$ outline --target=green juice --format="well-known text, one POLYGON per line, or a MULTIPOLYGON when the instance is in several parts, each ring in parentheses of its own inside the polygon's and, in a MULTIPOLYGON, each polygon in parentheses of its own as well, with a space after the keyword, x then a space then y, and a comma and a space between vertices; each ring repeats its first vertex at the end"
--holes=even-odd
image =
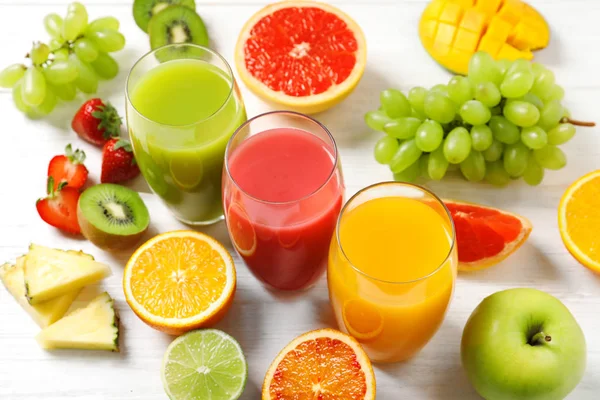
POLYGON ((190 224, 205 224, 217 221, 222 217, 221 182, 224 154, 227 143, 234 132, 246 119, 245 109, 239 93, 231 76, 220 68, 203 61, 191 59, 185 59, 165 62, 147 71, 132 85, 130 77, 127 116, 129 131, 137 161, 143 175, 153 191, 162 198, 178 219, 190 224))

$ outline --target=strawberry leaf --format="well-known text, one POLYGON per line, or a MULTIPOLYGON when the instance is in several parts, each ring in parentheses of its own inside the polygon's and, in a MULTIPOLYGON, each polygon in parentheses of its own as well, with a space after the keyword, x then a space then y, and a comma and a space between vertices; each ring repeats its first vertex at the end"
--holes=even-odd
POLYGON ((132 148, 131 144, 127 141, 123 139, 120 139, 114 144, 113 149, 115 151, 122 148, 123 149, 127 152, 131 153, 133 151, 132 148))
POLYGON ((98 120, 99 120, 98 129, 102 131, 104 138, 108 139, 114 137, 118 137, 120 134, 120 130, 122 123, 122 119, 119 115, 117 111, 110 103, 107 102, 103 105, 96 106, 96 110, 92 112, 92 116, 98 120))

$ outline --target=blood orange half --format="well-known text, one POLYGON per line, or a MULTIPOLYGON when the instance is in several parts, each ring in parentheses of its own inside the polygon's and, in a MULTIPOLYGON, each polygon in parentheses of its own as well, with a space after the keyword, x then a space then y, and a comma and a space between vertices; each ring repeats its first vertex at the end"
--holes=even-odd
POLYGON ((458 270, 463 271, 473 271, 487 268, 500 262, 514 252, 527 240, 532 229, 531 223, 524 217, 501 210, 474 204, 458 202, 450 200, 443 200, 452 215, 456 231, 459 263, 458 270))
POLYGON ((252 16, 242 29, 236 46, 235 61, 241 79, 256 95, 269 102, 300 112, 310 114, 323 111, 335 105, 345 98, 355 88, 363 74, 366 63, 366 42, 362 30, 351 18, 340 10, 330 5, 312 1, 292 0, 269 5, 252 16))

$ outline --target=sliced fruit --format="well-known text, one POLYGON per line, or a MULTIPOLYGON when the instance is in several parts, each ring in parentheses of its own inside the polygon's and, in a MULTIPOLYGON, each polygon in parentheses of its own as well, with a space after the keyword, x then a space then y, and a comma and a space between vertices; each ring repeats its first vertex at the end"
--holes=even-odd
POLYGON ((485 51, 496 59, 507 59, 511 61, 522 58, 529 60, 533 58, 532 51, 544 48, 548 45, 550 38, 550 30, 545 20, 534 8, 519 0, 432 0, 422 14, 419 26, 419 35, 426 50, 438 63, 455 73, 466 75, 470 58, 477 51, 485 51))
POLYGON ((383 318, 377 307, 364 300, 356 298, 348 301, 344 304, 342 314, 344 324, 350 334, 357 339, 364 342, 374 339, 383 331, 383 318))
POLYGON ((32 306, 55 298, 97 282, 111 275, 111 269, 106 265, 95 261, 88 256, 84 256, 74 253, 32 244, 24 262, 24 281, 27 299, 32 306))
POLYGON ((36 200, 36 209, 42 220, 52 226, 71 234, 81 234, 81 229, 77 217, 77 205, 80 195, 79 189, 66 186, 67 182, 61 182, 55 190, 54 178, 51 175, 47 180, 47 197, 36 200))
POLYGON ((82 234, 98 247, 109 250, 121 250, 129 248, 137 244, 149 226, 150 218, 148 210, 138 193, 121 185, 113 184, 101 184, 90 187, 83 192, 78 202, 77 209, 78 220, 81 227, 82 234))
POLYGON ((133 15, 136 23, 144 32, 148 32, 148 24, 152 17, 169 6, 179 4, 188 7, 194 11, 196 6, 194 0, 135 0, 133 4, 133 15))
POLYGON ((60 320, 41 331, 35 338, 43 349, 70 349, 103 350, 119 352, 119 318, 114 306, 114 300, 105 292, 94 299, 88 305, 69 314, 60 320))
POLYGON ((558 221, 561 237, 568 251, 583 265, 596 273, 600 273, 600 244, 598 240, 598 228, 600 224, 600 169, 581 177, 568 188, 561 199, 558 211, 558 221))
POLYGON ((235 339, 223 332, 218 330, 209 329, 190 332, 175 339, 169 346, 164 357, 161 374, 165 391, 171 400, 203 399, 220 400, 237 400, 244 390, 247 378, 247 364, 242 349, 235 339))
POLYGON ((273 362, 268 370, 263 384, 262 395, 262 400, 301 399, 332 399, 374 400, 376 392, 375 378, 371 363, 365 352, 355 339, 341 332, 330 329, 322 329, 303 334, 295 339, 282 350, 273 362))
POLYGON ((59 186, 65 182, 67 187, 78 189, 82 188, 86 182, 88 177, 88 171, 84 164, 86 156, 84 151, 78 149, 73 151, 71 144, 67 144, 64 155, 58 155, 52 158, 48 167, 48 176, 53 178, 54 182, 54 190, 57 190, 59 186))
POLYGON ((309 114, 323 111, 337 104, 352 92, 363 75, 366 63, 366 42, 363 32, 354 20, 334 6, 313 1, 292 0, 272 4, 257 12, 244 26, 238 38, 235 53, 235 63, 242 80, 256 95, 267 101, 291 110, 309 114))
POLYGON ((256 249, 257 243, 257 239, 256 234, 247 214, 240 205, 234 202, 231 205, 227 214, 227 222, 232 243, 240 254, 247 257, 253 255, 256 249))
POLYGON ((0 279, 8 291, 14 298, 17 302, 31 317, 41 328, 45 328, 62 318, 69 308, 81 290, 79 289, 74 290, 63 295, 36 305, 30 305, 27 299, 26 294, 24 278, 24 267, 25 255, 17 259, 16 264, 5 264, 0 267, 0 279))
POLYGON ((195 231, 174 231, 158 235, 144 244, 132 255, 124 271, 123 283, 126 300, 137 316, 150 326, 167 333, 177 335, 195 329, 209 326, 222 318, 232 303, 236 285, 236 274, 233 260, 225 248, 213 238, 195 231))
POLYGON ((456 231, 456 235, 459 263, 458 267, 459 271, 474 271, 484 269, 499 263, 517 250, 528 238, 532 229, 531 223, 524 217, 505 211, 476 204, 459 202, 451 200, 443 200, 452 216, 456 231))

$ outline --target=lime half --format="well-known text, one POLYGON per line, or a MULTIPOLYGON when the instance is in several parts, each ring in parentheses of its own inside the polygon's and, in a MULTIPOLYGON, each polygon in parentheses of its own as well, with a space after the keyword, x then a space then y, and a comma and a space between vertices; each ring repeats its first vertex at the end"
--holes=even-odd
POLYGON ((162 368, 162 378, 165 391, 171 400, 237 400, 241 395, 245 387, 247 376, 247 364, 241 348, 236 340, 222 331, 211 329, 193 331, 179 337, 170 344, 164 357, 162 368))

